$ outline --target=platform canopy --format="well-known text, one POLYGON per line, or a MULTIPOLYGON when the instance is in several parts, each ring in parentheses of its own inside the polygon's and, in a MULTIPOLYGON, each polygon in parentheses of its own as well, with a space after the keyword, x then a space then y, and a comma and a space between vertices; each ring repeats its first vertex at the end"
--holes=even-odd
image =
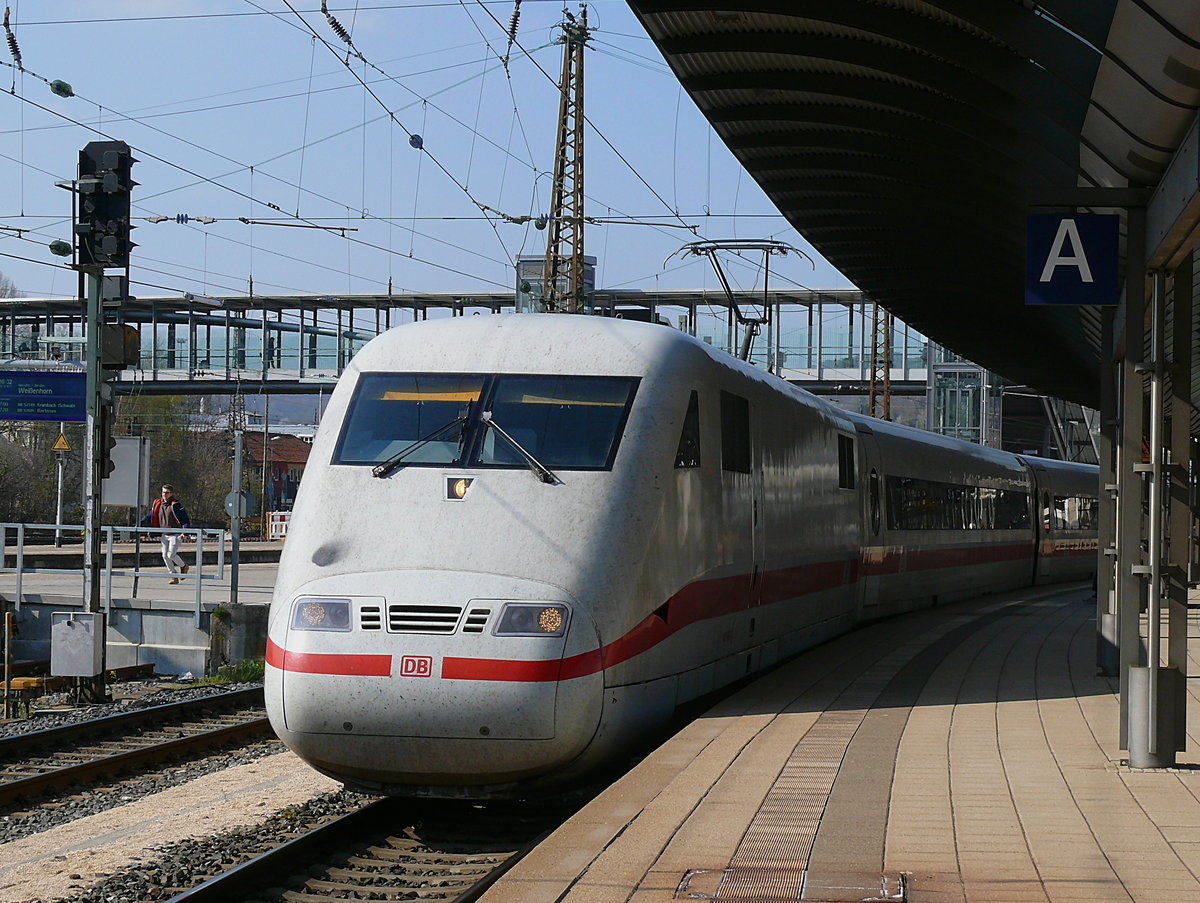
POLYGON ((1070 400, 1099 406, 1100 309, 1024 305, 1025 223, 1029 200, 1052 190, 1079 187, 1156 187, 1195 123, 1200 96, 1200 4, 1192 0, 777 0, 740 3, 628 0, 684 87, 745 168, 801 234, 870 297, 941 344, 1009 379, 1070 400))

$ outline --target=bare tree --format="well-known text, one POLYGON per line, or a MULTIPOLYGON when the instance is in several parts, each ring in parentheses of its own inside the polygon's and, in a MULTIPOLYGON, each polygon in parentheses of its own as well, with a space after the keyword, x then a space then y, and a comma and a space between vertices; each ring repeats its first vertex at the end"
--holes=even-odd
POLYGON ((19 293, 16 288, 16 285, 0 271, 0 298, 18 297, 19 293))

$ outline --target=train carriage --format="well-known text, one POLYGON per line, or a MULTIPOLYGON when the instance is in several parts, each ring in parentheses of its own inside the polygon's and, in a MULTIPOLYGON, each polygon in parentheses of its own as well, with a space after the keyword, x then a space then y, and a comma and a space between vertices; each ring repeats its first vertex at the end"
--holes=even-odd
POLYGON ((1094 567, 1096 468, 1030 459, 855 416, 668 327, 589 317, 522 315, 460 318, 401 326, 373 340, 356 356, 331 398, 299 493, 272 603, 266 680, 269 717, 284 742, 321 771, 371 792, 480 796, 511 795, 573 779, 669 718, 676 706, 759 670, 868 618, 1040 580, 1082 578, 1094 567))

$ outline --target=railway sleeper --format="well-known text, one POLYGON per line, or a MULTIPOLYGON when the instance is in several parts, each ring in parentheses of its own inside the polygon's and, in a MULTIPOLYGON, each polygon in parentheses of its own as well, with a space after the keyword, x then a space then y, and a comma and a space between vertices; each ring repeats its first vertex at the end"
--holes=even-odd
POLYGON ((474 879, 470 877, 465 879, 461 876, 428 876, 421 880, 402 880, 378 881, 376 876, 367 876, 367 879, 351 882, 341 882, 322 879, 308 879, 305 884, 305 890, 344 892, 349 891, 368 891, 373 894, 378 892, 419 890, 423 888, 427 889, 462 888, 474 883, 474 879))
POLYGON ((384 879, 394 876, 398 877, 408 874, 415 874, 421 876, 429 876, 433 874, 442 874, 460 876, 482 876, 496 867, 492 864, 466 865, 431 868, 427 865, 382 863, 377 866, 387 868, 386 872, 375 870, 370 871, 359 869, 331 868, 326 871, 327 877, 351 880, 384 879))
MULTIPOLYGON (((342 860, 348 871, 356 869, 367 870, 374 874, 385 874, 394 873, 397 868, 404 868, 415 872, 420 871, 426 873, 441 873, 446 866, 442 863, 437 861, 422 861, 414 860, 369 858, 360 855, 347 858, 342 860)), ((500 859, 495 861, 464 863, 468 865, 475 865, 485 868, 494 868, 506 860, 500 859)))
MULTIPOLYGON (((414 889, 391 892, 381 892, 373 897, 376 899, 391 900, 454 900, 458 895, 459 888, 454 888, 447 890, 434 890, 414 889)), ((327 895, 321 895, 297 891, 286 891, 283 895, 283 899, 289 903, 327 903, 332 898, 327 895)))
POLYGON ((502 861, 514 855, 515 851, 510 849, 505 851, 478 851, 474 853, 450 853, 435 851, 407 851, 390 848, 370 847, 369 852, 380 860, 389 861, 403 861, 408 860, 439 863, 446 862, 455 862, 468 863, 486 861, 502 861))
MULTIPOLYGON (((435 854, 476 856, 489 855, 511 855, 512 845, 521 846, 521 842, 512 840, 493 840, 490 844, 465 838, 460 842, 450 842, 443 836, 439 835, 438 841, 389 837, 385 840, 391 848, 404 851, 435 854)), ((491 836, 494 832, 483 830, 479 833, 491 836)))

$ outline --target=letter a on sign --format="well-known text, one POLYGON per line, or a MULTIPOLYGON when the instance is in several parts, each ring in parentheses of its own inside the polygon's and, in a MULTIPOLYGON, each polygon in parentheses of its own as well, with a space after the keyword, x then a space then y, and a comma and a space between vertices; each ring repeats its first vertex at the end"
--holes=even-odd
POLYGON ((1072 219, 1062 219, 1059 223, 1057 231, 1039 281, 1044 284, 1050 282, 1058 266, 1073 266, 1078 268, 1081 283, 1093 283, 1094 279, 1086 255, 1076 222, 1072 219), (1069 240, 1074 253, 1067 254, 1065 247, 1069 240))
POLYGON ((1113 305, 1118 304, 1119 215, 1037 214, 1027 217, 1027 232, 1025 298, 1027 304, 1113 305))

